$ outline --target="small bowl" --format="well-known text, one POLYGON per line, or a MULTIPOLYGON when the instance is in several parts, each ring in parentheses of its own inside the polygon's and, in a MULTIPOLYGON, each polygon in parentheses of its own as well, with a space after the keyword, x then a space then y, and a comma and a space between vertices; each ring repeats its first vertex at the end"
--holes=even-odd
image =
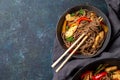
POLYGON ((82 8, 83 9, 87 9, 93 11, 99 16, 103 17, 104 22, 105 22, 108 27, 108 31, 105 39, 102 46, 101 45, 101 49, 100 47, 99 49, 94 55, 90 56, 86 56, 79 54, 73 55, 73 57, 78 58, 85 58, 94 57, 98 55, 105 49, 109 42, 111 34, 111 26, 109 21, 105 14, 100 10, 97 8, 93 6, 89 5, 77 5, 79 6, 75 6, 71 8, 70 8, 66 11, 65 12, 60 18, 57 25, 56 30, 57 38, 59 42, 59 43, 62 47, 62 48, 66 50, 67 48, 64 44, 63 40, 61 36, 62 26, 65 19, 66 14, 68 13, 72 13, 77 11, 81 9, 82 8))
POLYGON ((120 68, 120 59, 116 58, 105 58, 107 59, 103 59, 95 61, 87 65, 81 69, 78 70, 78 71, 74 76, 72 80, 80 80, 81 75, 86 71, 90 70, 94 70, 101 64, 109 64, 111 66, 117 66, 119 70, 120 68))

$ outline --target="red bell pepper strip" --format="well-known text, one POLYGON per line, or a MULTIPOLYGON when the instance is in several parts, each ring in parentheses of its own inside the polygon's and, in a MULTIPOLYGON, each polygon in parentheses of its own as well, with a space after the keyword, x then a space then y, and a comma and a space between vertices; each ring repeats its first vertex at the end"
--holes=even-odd
POLYGON ((79 23, 84 20, 85 20, 90 22, 93 21, 88 18, 84 16, 85 17, 80 17, 77 21, 77 23, 79 23))
POLYGON ((102 72, 92 77, 92 80, 99 80, 103 77, 107 75, 107 72, 102 72))
POLYGON ((85 76, 91 72, 92 71, 86 71, 86 72, 82 74, 81 79, 85 77, 85 76))

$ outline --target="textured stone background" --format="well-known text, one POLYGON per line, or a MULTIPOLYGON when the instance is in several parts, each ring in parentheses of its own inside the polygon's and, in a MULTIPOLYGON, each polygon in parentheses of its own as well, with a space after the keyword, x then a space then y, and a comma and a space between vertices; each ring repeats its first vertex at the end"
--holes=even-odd
POLYGON ((52 80, 52 76, 53 76, 52 70, 50 66, 52 62, 52 52, 55 35, 56 24, 60 16, 68 8, 81 3, 89 3, 99 8, 105 13, 107 12, 106 6, 104 0, 0 0, 0 80, 52 80))

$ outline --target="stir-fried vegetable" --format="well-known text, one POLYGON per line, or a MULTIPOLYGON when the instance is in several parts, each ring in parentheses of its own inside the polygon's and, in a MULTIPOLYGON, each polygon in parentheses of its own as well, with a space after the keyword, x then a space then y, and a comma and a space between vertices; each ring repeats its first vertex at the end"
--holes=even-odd
POLYGON ((94 74, 96 75, 97 74, 103 70, 105 69, 105 67, 109 64, 100 64, 98 68, 96 70, 94 74))
POLYGON ((97 48, 97 45, 101 43, 100 42, 104 39, 104 31, 102 31, 96 36, 95 41, 92 47, 92 48, 96 49, 94 48, 97 48))
POLYGON ((84 14, 84 10, 82 8, 79 10, 79 14, 83 15, 84 14))
POLYGON ((65 33, 66 31, 66 27, 67 21, 65 20, 63 24, 62 31, 62 33, 65 33))
POLYGON ((72 36, 65 39, 69 42, 73 42, 74 41, 74 37, 72 36))
POLYGON ((113 71, 117 70, 117 66, 111 66, 113 67, 108 67, 104 70, 107 72, 113 71))
POLYGON ((120 69, 119 71, 117 66, 110 66, 107 64, 101 64, 96 68, 95 72, 94 70, 89 70, 82 74, 81 76, 81 80, 120 80, 120 69))
POLYGON ((75 13, 73 13, 69 15, 74 16, 75 16, 75 13))
POLYGON ((93 20, 88 19, 90 18, 84 17, 80 17, 77 21, 77 23, 79 23, 84 20, 87 21, 91 22, 93 20))
POLYGON ((84 73, 81 77, 81 79, 85 80, 89 80, 92 79, 92 72, 90 71, 88 71, 84 73))
POLYGON ((92 80, 99 80, 103 77, 107 75, 107 72, 102 72, 92 77, 92 80))
POLYGON ((66 30, 70 29, 69 28, 69 26, 66 26, 66 30))
POLYGON ((112 78, 114 79, 112 80, 120 80, 120 70, 116 70, 118 71, 113 72, 112 78))
POLYGON ((97 72, 103 65, 104 64, 100 64, 97 68, 95 72, 97 72))
POLYGON ((108 32, 108 28, 105 24, 101 23, 101 25, 105 32, 108 32))
POLYGON ((84 78, 85 76, 91 72, 92 71, 86 71, 86 72, 82 74, 81 78, 84 78))
POLYGON ((75 16, 72 16, 69 14, 66 15, 66 20, 69 21, 73 21, 75 18, 75 16))
POLYGON ((67 38, 71 37, 76 30, 77 28, 77 26, 72 26, 74 27, 70 27, 68 31, 66 31, 65 36, 67 38))

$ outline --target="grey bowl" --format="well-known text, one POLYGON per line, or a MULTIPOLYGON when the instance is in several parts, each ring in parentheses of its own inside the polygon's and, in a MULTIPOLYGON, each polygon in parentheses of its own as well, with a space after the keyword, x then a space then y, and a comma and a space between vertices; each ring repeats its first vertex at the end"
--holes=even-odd
POLYGON ((91 10, 95 12, 96 12, 97 15, 103 17, 104 19, 104 21, 108 27, 108 32, 105 40, 104 41, 103 45, 102 46, 97 52, 97 53, 91 56, 86 56, 78 54, 77 55, 73 55, 73 57, 78 58, 85 58, 94 57, 100 54, 101 52, 102 54, 102 52, 106 47, 108 44, 110 40, 111 32, 111 26, 109 21, 105 14, 100 10, 97 8, 93 6, 89 5, 79 5, 75 6, 71 8, 70 8, 64 12, 64 13, 60 18, 57 24, 56 29, 57 38, 59 42, 59 43, 62 47, 62 48, 66 50, 67 49, 65 45, 64 44, 63 40, 61 36, 62 26, 65 19, 65 15, 68 13, 72 13, 76 11, 77 11, 82 8, 85 9, 91 10))

